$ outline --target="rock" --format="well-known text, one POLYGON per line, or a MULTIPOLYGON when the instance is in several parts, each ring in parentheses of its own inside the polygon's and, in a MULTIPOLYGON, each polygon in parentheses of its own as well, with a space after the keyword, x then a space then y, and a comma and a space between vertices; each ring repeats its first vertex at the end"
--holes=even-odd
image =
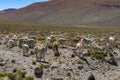
POLYGON ((113 54, 109 54, 109 55, 106 59, 106 61, 112 65, 118 66, 118 65, 113 54))
POLYGON ((81 65, 77 67, 78 69, 82 70, 84 67, 85 66, 81 65))
POLYGON ((3 60, 4 59, 0 58, 0 62, 3 62, 3 60))
POLYGON ((34 74, 39 74, 43 71, 38 67, 36 67, 34 70, 34 74))
POLYGON ((4 62, 0 62, 0 66, 5 66, 7 63, 3 61, 4 62))
POLYGON ((75 56, 75 54, 72 54, 71 57, 74 58, 75 56))
POLYGON ((67 68, 66 64, 62 64, 61 67, 61 69, 66 69, 67 68))
POLYGON ((57 78, 54 80, 63 80, 63 78, 57 78))
POLYGON ((13 73, 17 72, 17 71, 16 67, 14 70, 13 68, 13 73))
POLYGON ((37 66, 34 70, 34 73, 37 78, 41 78, 43 74, 43 70, 38 67, 37 66))
POLYGON ((58 68, 58 64, 59 63, 55 62, 51 65, 51 69, 53 69, 58 68))
POLYGON ((93 74, 91 74, 88 78, 87 80, 95 80, 95 78, 93 74))

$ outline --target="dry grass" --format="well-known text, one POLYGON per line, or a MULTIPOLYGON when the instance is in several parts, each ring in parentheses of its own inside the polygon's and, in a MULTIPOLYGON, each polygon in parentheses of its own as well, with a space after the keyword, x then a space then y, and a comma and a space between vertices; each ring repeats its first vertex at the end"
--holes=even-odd
POLYGON ((45 35, 50 35, 52 31, 53 32, 56 34, 60 33, 64 34, 64 35, 69 37, 73 37, 77 34, 88 36, 90 34, 94 36, 100 37, 102 36, 115 35, 120 36, 120 28, 111 28, 113 27, 105 28, 98 28, 92 27, 94 28, 82 27, 71 27, 65 26, 67 27, 63 26, 51 26, 53 25, 45 26, 41 25, 39 26, 29 25, 25 25, 13 24, 15 25, 11 24, 0 24, 0 33, 3 34, 10 34, 11 32, 14 33, 24 35, 21 33, 29 33, 37 31, 40 31, 41 33, 40 37, 37 39, 41 41, 41 40, 45 39, 45 35))

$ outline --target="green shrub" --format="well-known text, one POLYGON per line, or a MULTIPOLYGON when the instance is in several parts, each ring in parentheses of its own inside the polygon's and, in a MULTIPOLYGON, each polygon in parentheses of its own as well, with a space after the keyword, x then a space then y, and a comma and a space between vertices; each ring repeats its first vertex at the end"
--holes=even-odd
POLYGON ((96 59, 104 61, 106 56, 107 56, 107 53, 100 51, 96 51, 92 52, 92 55, 91 56, 96 58, 96 59))
POLYGON ((32 64, 35 65, 36 65, 36 60, 32 59, 32 64))
POLYGON ((34 80, 34 77, 28 76, 30 77, 26 77, 27 80, 34 80))
POLYGON ((46 69, 51 66, 49 65, 44 65, 42 64, 39 66, 41 70, 46 69))
POLYGON ((35 53, 32 49, 30 52, 30 55, 34 55, 35 53))
POLYGON ((17 70, 17 74, 21 77, 24 78, 26 76, 27 72, 19 70, 17 70))
POLYGON ((70 78, 71 74, 69 71, 67 74, 70 78))
POLYGON ((79 61, 78 59, 77 64, 83 64, 83 63, 80 59, 79 61))
POLYGON ((4 80, 4 79, 0 77, 0 80, 4 80))
POLYGON ((7 77, 8 76, 10 80, 16 80, 16 76, 18 75, 11 73, 7 73, 7 77))
POLYGON ((14 62, 17 60, 13 59, 11 61, 12 63, 16 63, 14 62))
POLYGON ((5 77, 5 73, 1 72, 0 73, 0 77, 5 77))
POLYGON ((49 49, 53 49, 53 46, 51 42, 48 47, 49 49))

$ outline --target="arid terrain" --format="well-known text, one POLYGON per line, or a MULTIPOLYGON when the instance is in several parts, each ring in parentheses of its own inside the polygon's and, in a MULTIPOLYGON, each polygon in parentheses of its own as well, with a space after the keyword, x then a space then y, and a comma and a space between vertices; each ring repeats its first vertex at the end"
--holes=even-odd
POLYGON ((37 2, 21 8, 19 9, 10 8, 2 11, 0 11, 0 80, 120 80, 120 0, 50 0, 46 2, 37 2))
MULTIPOLYGON (((1 27, 2 31, 1 35, 1 39, 0 44, 1 42, 0 49, 0 74, 1 80, 14 80, 65 80, 90 80, 87 78, 91 75, 94 75, 95 79, 96 80, 119 80, 120 78, 120 29, 118 28, 99 28, 71 27, 71 29, 67 27, 62 27, 60 28, 56 26, 43 26, 36 26, 27 28, 27 26, 23 26, 19 27, 19 32, 17 28, 18 26, 19 25, 14 25, 11 30, 8 25, 4 25, 4 27, 1 27), (52 35, 56 38, 54 40, 50 42, 47 52, 45 54, 45 62, 43 58, 42 57, 42 61, 36 61, 37 57, 36 58, 36 53, 34 52, 35 46, 44 46, 45 43, 47 38, 52 35), (30 50, 24 54, 29 54, 27 56, 24 55, 23 48, 19 45, 21 38, 23 39, 27 37, 28 37, 28 41, 30 36, 32 36, 36 37, 36 43, 34 43, 34 47, 28 49, 30 50), (53 45, 54 41, 59 40, 59 39, 63 40, 63 43, 58 45, 58 50, 60 54, 60 56, 55 56, 54 47, 53 45), (17 37, 17 43, 11 46, 9 42, 5 43, 6 38, 7 40, 7 36, 14 41, 14 37, 17 37), (77 48, 77 43, 82 40, 80 39, 84 39, 84 43, 83 41, 84 46, 77 48), (111 37, 115 39, 115 41, 113 40, 114 44, 109 40, 111 40, 110 36, 111 37), (37 67, 38 74, 35 74, 35 70, 37 67), (62 28, 64 28, 64 31, 61 29, 62 28), (5 27, 6 31, 4 29, 5 27), (25 76, 20 76, 23 75, 25 76)), ((29 44, 25 42, 24 44, 29 44)))

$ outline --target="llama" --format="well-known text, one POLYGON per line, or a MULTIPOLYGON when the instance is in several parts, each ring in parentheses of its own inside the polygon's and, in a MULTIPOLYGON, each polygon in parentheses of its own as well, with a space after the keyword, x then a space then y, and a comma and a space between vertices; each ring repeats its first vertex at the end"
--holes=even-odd
POLYGON ((60 56, 60 54, 58 50, 59 42, 58 41, 54 41, 53 44, 53 46, 54 56, 60 56))
POLYGON ((27 40, 27 44, 28 44, 30 48, 34 48, 35 44, 35 40, 33 39, 29 39, 27 40))
POLYGON ((47 52, 48 47, 49 43, 46 43, 45 46, 41 47, 39 46, 35 46, 34 51, 36 55, 36 61, 41 61, 42 57, 43 58, 45 62, 45 55, 47 52))
POLYGON ((11 39, 10 39, 7 44, 7 47, 11 48, 14 47, 14 41, 11 39))
POLYGON ((23 44, 22 49, 23 56, 28 56, 29 48, 29 46, 27 44, 23 44))

